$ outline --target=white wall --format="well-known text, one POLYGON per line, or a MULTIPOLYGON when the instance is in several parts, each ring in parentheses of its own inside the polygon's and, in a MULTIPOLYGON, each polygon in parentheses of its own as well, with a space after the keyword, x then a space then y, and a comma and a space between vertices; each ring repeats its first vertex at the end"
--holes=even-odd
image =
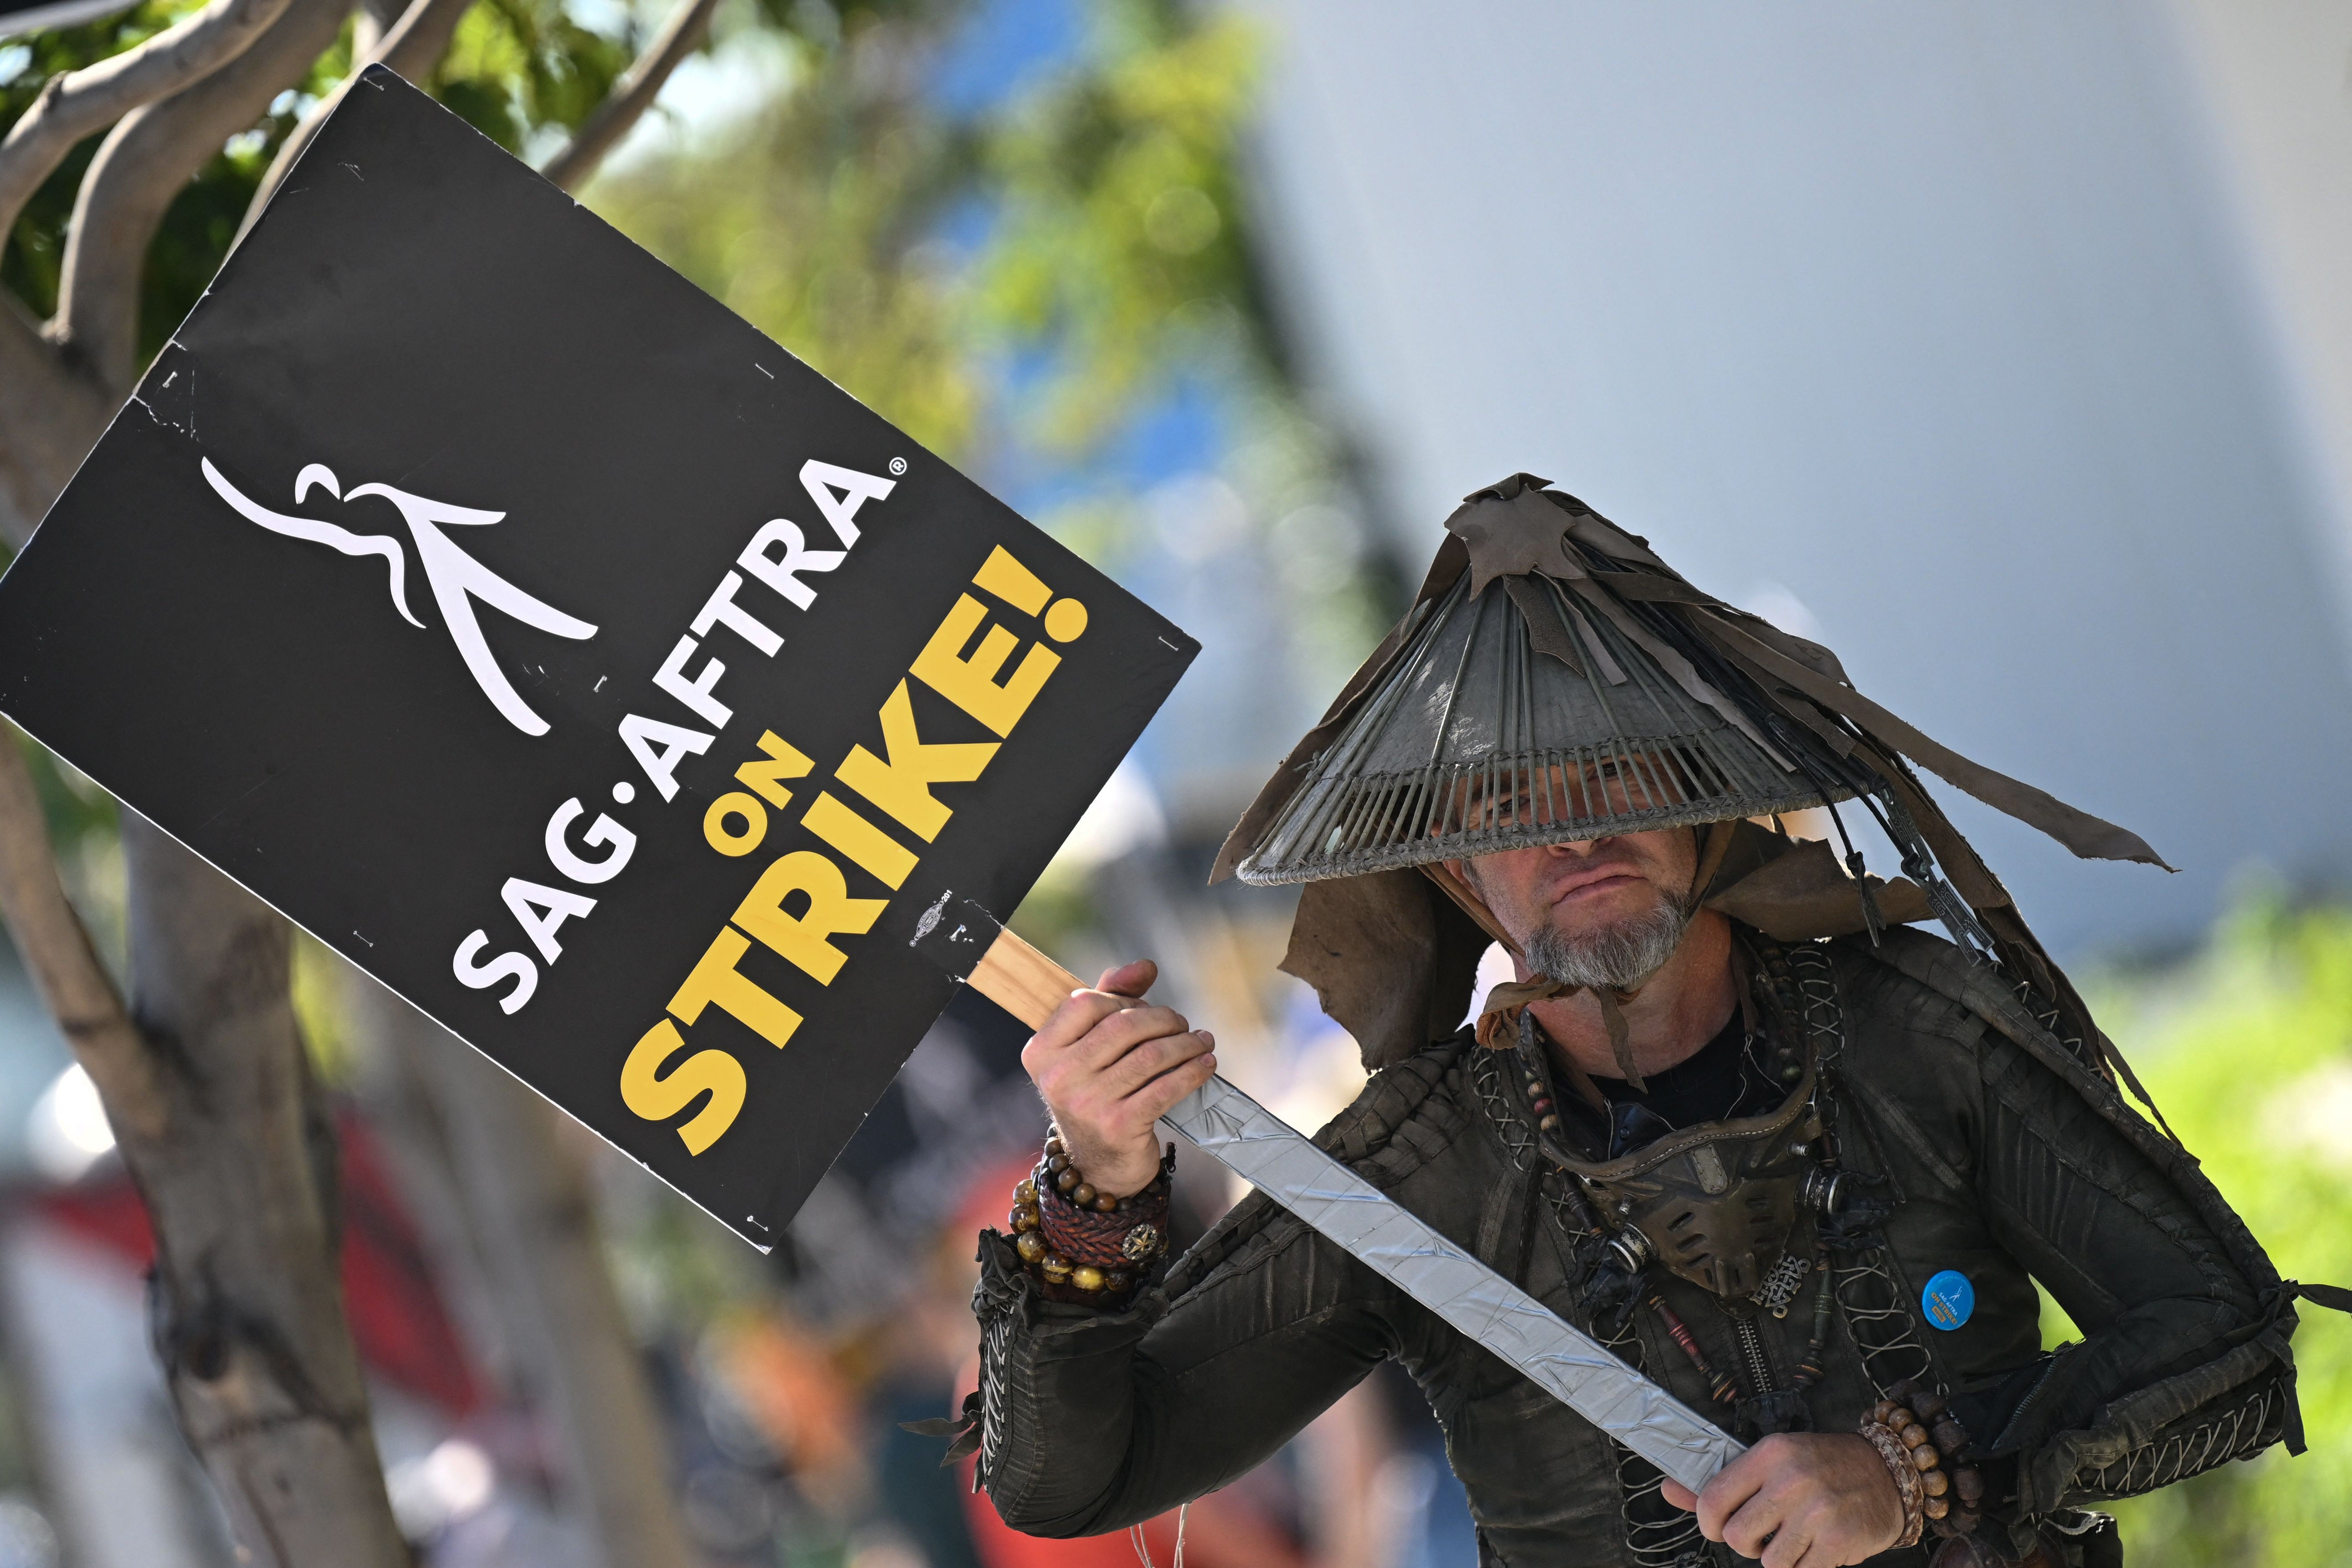
POLYGON ((1868 692, 1956 748, 2141 831, 2183 871, 2086 864, 1963 799, 1953 811, 2062 952, 2179 941, 2203 927, 2238 866, 2262 860, 2301 878, 2338 873, 2352 858, 2352 829, 2332 803, 2352 770, 2352 697, 2338 535, 2303 373, 2281 361, 2282 325, 2227 158, 2207 126, 2210 85, 2184 62, 2180 18, 2154 6, 2053 0, 1705 6, 1548 0, 1248 0, 1274 34, 1262 194, 1284 293, 1316 371, 1357 421, 1418 556, 1461 493, 1518 468, 1541 472, 1654 542, 1686 575, 1735 600, 1785 584, 1868 692))

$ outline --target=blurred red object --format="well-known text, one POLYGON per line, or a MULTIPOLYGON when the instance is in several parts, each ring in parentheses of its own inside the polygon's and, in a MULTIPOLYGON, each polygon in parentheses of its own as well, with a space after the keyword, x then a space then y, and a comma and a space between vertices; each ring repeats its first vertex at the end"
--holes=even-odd
MULTIPOLYGON (((1185 1524, 1185 1568, 1304 1568, 1307 1561, 1294 1543, 1246 1505, 1217 1493, 1191 1504, 1185 1524)), ((985 1568, 1142 1568, 1129 1531, 1068 1539, 1049 1539, 1022 1534, 1004 1525, 984 1493, 968 1498, 967 1518, 977 1554, 985 1568)), ((1172 1510, 1148 1522, 1144 1529, 1151 1563, 1168 1568, 1174 1563, 1178 1515, 1172 1510)), ((963 1465, 968 1487, 971 1464, 963 1465)))
MULTIPOLYGON (((341 1274, 346 1310, 365 1366, 391 1384, 437 1405, 453 1418, 467 1415, 480 1403, 481 1388, 441 1300, 418 1236, 392 1184, 372 1135, 360 1119, 345 1111, 336 1118, 341 1158, 342 1247, 341 1274)), ((104 1174, 38 1196, 34 1205, 43 1215, 121 1256, 143 1273, 153 1260, 152 1235, 142 1203, 118 1162, 104 1174)))
MULTIPOLYGON (((1219 1492, 1191 1504, 1185 1524, 1185 1568, 1307 1568, 1308 1560, 1286 1532, 1247 1499, 1234 1492, 1219 1492)), ((960 1468, 967 1521, 977 1555, 985 1568, 1141 1568, 1129 1531, 1070 1539, 1049 1539, 1019 1533, 1002 1522, 987 1495, 971 1490, 974 1461, 967 1458, 960 1468)), ((1006 1230, 1013 1184, 1029 1173, 1036 1156, 1030 1154, 982 1172, 973 1182, 948 1233, 947 1245, 968 1259, 981 1228, 1006 1230)), ((1165 1568, 1173 1563, 1178 1515, 1172 1510, 1148 1522, 1144 1534, 1152 1562, 1165 1568)), ((961 1410, 965 1396, 978 1385, 977 1328, 966 1317, 972 1350, 959 1377, 950 1408, 961 1410)), ((964 1268, 956 1289, 968 1292, 971 1268, 964 1268)))

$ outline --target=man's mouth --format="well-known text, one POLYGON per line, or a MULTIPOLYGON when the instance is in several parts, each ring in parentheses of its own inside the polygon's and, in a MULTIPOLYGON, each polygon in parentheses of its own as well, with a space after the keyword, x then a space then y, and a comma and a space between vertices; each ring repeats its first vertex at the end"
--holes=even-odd
POLYGON ((1554 908, 1585 900, 1589 897, 1603 897, 1645 880, 1636 870, 1623 867, 1594 868, 1565 880, 1553 891, 1550 901, 1554 908))

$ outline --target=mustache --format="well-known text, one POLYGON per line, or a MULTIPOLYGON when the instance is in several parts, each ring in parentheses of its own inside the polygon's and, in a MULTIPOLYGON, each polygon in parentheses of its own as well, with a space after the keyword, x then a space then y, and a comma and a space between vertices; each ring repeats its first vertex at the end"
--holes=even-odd
POLYGON ((1640 856, 1626 850, 1593 851, 1573 864, 1564 864, 1547 879, 1552 887, 1575 881, 1590 881, 1603 874, 1626 874, 1639 876, 1654 882, 1656 868, 1640 856))

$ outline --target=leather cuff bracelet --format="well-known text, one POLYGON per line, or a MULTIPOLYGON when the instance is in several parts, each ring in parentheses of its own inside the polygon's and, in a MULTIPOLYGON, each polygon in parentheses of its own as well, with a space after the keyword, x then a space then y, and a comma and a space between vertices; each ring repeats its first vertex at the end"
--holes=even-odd
POLYGON ((1016 1251, 1050 1300, 1105 1304, 1133 1290, 1144 1269, 1167 1251, 1171 1184, 1175 1157, 1170 1144, 1155 1180, 1140 1192, 1122 1199, 1098 1194, 1071 1162, 1057 1131, 1048 1137, 1040 1164, 1016 1187, 1011 1220, 1016 1251))

